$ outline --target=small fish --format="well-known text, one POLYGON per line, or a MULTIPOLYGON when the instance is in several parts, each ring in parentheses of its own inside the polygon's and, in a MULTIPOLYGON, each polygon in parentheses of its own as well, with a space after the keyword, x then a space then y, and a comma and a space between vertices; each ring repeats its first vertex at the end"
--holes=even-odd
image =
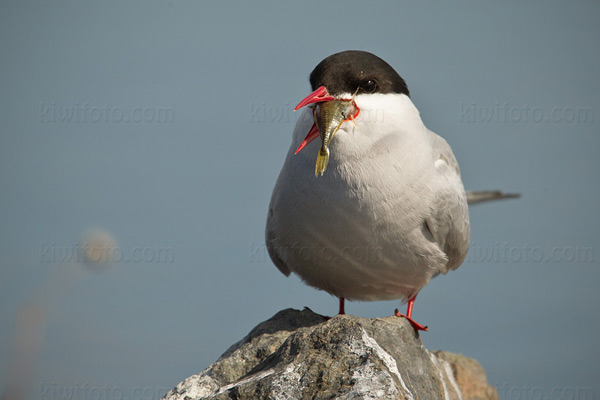
POLYGON ((329 146, 332 140, 344 121, 352 118, 355 112, 355 108, 353 99, 347 100, 333 100, 320 103, 316 106, 314 113, 314 118, 322 141, 322 145, 317 158, 315 170, 315 176, 322 175, 326 169, 329 159, 329 146))

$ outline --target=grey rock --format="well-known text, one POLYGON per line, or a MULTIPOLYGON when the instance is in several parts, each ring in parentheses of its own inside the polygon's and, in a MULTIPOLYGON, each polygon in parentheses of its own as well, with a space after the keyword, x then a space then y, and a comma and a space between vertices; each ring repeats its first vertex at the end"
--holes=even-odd
POLYGON ((488 384, 483 369, 476 361, 463 356, 440 351, 430 352, 424 346, 419 336, 406 319, 395 317, 368 319, 345 315, 339 315, 328 320, 308 309, 301 311, 287 308, 255 328, 243 339, 229 348, 217 361, 199 374, 186 379, 165 395, 164 400, 225 399, 398 399, 497 400, 498 396, 494 388, 488 384))

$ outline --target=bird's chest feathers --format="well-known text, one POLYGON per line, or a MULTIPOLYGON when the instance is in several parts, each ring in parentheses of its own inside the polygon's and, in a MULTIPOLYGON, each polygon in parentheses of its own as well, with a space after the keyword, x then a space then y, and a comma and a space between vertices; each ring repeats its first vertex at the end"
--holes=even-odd
POLYGON ((399 225, 394 229, 410 230, 420 225, 430 206, 424 199, 431 198, 427 195, 430 190, 431 172, 432 168, 427 167, 424 157, 412 157, 410 148, 402 149, 403 144, 392 138, 384 139, 373 144, 370 151, 360 154, 350 154, 344 150, 344 137, 340 137, 339 146, 332 148, 332 158, 325 175, 317 177, 308 175, 298 187, 297 201, 305 202, 305 211, 318 218, 322 214, 336 217, 335 222, 340 224, 367 225, 374 229, 399 225))

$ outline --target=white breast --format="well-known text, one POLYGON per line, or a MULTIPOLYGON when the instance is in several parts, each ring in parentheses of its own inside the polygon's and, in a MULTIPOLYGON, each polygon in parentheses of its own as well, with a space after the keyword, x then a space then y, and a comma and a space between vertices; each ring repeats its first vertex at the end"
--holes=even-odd
POLYGON ((441 179, 435 165, 437 157, 432 150, 432 135, 422 123, 418 111, 407 96, 395 94, 358 95, 356 100, 361 112, 355 122, 345 122, 331 144, 329 165, 323 176, 315 177, 314 167, 320 141, 316 140, 298 154, 293 154, 312 124, 312 110, 306 109, 297 124, 290 149, 272 195, 267 224, 267 246, 272 259, 284 273, 295 272, 308 284, 339 297, 362 300, 405 299, 417 293, 435 275, 446 270, 447 258, 440 246, 433 241, 423 221, 431 213, 437 185, 441 179))

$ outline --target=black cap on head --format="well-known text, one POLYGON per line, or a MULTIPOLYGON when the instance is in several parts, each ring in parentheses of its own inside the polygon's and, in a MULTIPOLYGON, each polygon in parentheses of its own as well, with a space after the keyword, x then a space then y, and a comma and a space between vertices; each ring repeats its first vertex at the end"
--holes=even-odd
POLYGON ((380 58, 368 52, 351 50, 334 54, 326 58, 317 65, 310 75, 310 81, 313 91, 321 86, 325 86, 328 92, 334 96, 343 93, 353 93, 359 88, 358 94, 365 93, 401 93, 409 96, 409 91, 404 80, 390 65, 380 58))

